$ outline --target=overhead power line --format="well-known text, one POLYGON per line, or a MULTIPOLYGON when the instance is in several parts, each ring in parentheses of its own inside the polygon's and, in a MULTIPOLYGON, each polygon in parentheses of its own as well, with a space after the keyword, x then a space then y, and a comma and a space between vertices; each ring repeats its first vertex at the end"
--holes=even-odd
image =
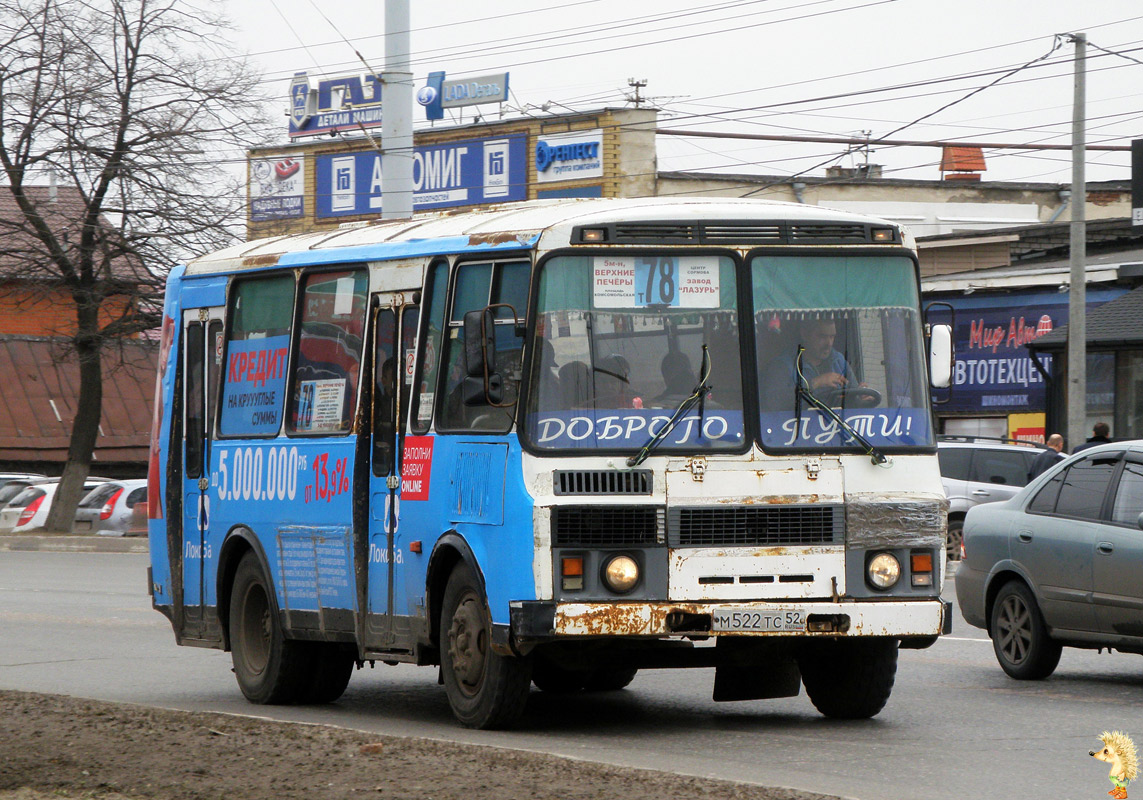
MULTIPOLYGON (((978 147, 988 149, 1044 150, 1072 150, 1071 144, 1029 144, 963 141, 913 140, 878 138, 866 138, 739 133, 727 132, 694 131, 666 128, 657 128, 655 132, 660 135, 769 141, 783 141, 825 144, 841 144, 867 146, 905 146, 938 147, 952 146, 963 147, 978 147)), ((1131 151, 1131 145, 1088 145, 1086 149, 1100 151, 1131 151)))

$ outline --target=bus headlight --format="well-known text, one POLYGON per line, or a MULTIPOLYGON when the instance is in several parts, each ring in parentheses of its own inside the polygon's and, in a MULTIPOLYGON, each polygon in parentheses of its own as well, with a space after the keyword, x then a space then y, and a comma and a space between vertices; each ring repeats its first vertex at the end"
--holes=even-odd
POLYGON ((627 555, 615 555, 606 562, 603 571, 603 579, 610 590, 620 594, 629 592, 635 587, 639 580, 639 566, 635 559, 627 555))
POLYGON ((899 560, 890 553, 880 553, 869 561, 867 569, 867 576, 871 586, 882 590, 889 589, 897 583, 901 574, 901 566, 899 560))

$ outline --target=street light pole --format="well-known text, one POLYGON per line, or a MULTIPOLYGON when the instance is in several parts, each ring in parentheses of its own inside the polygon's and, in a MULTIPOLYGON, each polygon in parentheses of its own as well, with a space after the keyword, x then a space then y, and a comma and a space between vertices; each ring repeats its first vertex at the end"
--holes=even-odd
POLYGON ((1078 33, 1070 36, 1075 46, 1074 79, 1074 99, 1072 133, 1072 172, 1070 242, 1070 282, 1067 350, 1067 442, 1070 450, 1085 440, 1086 427, 1086 272, 1085 268, 1086 250, 1085 125, 1085 80, 1086 34, 1078 33))
POLYGON ((385 0, 384 20, 385 24, 385 63, 382 75, 382 99, 383 119, 381 139, 382 159, 382 219, 404 219, 412 216, 413 202, 413 137, 412 122, 413 78, 410 65, 410 21, 409 0, 385 0))

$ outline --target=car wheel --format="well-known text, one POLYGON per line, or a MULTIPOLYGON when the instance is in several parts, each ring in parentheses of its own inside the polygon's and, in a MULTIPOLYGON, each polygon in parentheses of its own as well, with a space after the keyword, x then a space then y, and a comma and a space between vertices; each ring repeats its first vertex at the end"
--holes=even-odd
POLYGON ((889 699, 894 684, 898 658, 898 642, 893 639, 858 639, 849 641, 826 641, 807 644, 798 652, 797 661, 807 694, 816 708, 825 716, 844 719, 860 719, 871 718, 880 712, 889 699))
POLYGON ((1013 581, 1002 587, 993 605, 990 630, 996 656, 1000 665, 1009 676, 1021 680, 1038 680, 1048 677, 1057 666, 1061 656, 1062 648, 1060 644, 1051 640, 1033 595, 1029 588, 1021 582, 1013 581))
POLYGON ((304 696, 313 674, 313 662, 311 653, 302 642, 285 639, 277 614, 270 587, 256 556, 251 552, 242 557, 234 576, 229 619, 233 668, 241 691, 249 701, 259 704, 279 704, 292 703, 304 696))
POLYGON ((963 518, 954 518, 950 517, 948 520, 945 549, 946 548, 947 561, 960 561, 962 552, 963 532, 964 521, 963 518))
POLYGON ((443 597, 439 631, 442 678, 450 705, 456 718, 467 727, 486 729, 508 727, 521 716, 530 690, 531 676, 531 661, 523 658, 499 655, 491 647, 491 619, 481 587, 468 566, 462 562, 455 567, 447 582, 443 597))

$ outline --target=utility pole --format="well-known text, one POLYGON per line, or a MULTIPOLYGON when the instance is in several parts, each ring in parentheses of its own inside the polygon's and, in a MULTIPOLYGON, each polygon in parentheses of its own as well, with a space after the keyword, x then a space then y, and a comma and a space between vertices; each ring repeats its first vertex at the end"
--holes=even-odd
POLYGON ((412 216, 413 200, 413 132, 412 128, 413 80, 410 64, 410 21, 409 0, 385 0, 384 18, 385 30, 385 60, 382 76, 382 98, 383 120, 381 136, 382 164, 382 219, 404 219, 412 216))
POLYGON ((1067 348, 1067 444, 1070 450, 1085 440, 1086 430, 1086 268, 1086 226, 1085 222, 1086 200, 1085 175, 1085 82, 1086 33, 1077 33, 1070 37, 1075 46, 1074 77, 1074 100, 1072 134, 1072 172, 1070 242, 1070 282, 1067 348))
POLYGON ((628 86, 634 88, 634 97, 631 101, 637 109, 642 106, 643 99, 640 94, 641 88, 645 88, 647 86, 648 82, 646 78, 640 79, 628 78, 628 86))

